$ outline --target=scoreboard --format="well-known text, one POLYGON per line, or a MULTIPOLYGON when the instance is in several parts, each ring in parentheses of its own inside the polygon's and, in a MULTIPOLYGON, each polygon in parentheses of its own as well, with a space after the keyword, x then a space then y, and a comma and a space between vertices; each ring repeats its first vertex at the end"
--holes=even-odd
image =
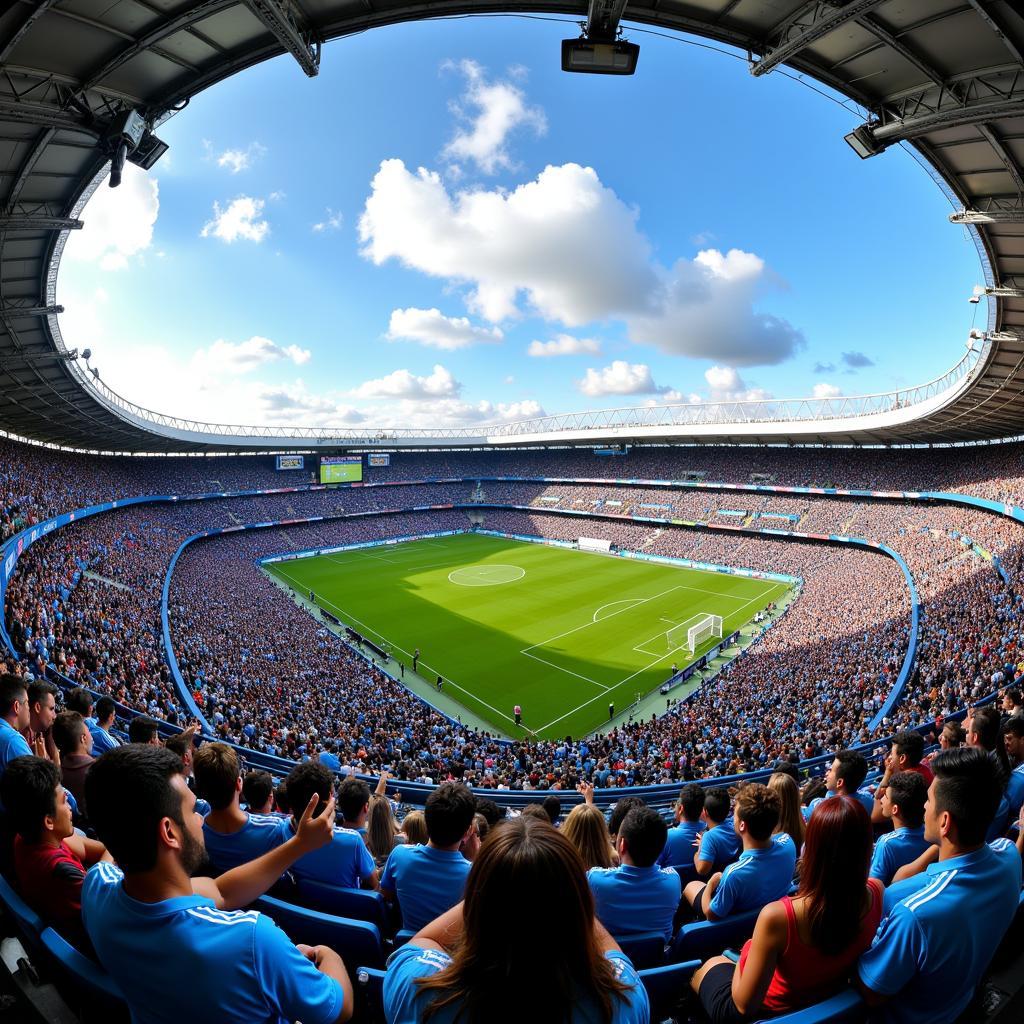
POLYGON ((304 470, 304 456, 300 455, 278 455, 276 458, 276 468, 278 471, 289 470, 304 470))
POLYGON ((325 484, 349 483, 362 481, 362 456, 353 456, 321 457, 320 464, 320 483, 325 484))

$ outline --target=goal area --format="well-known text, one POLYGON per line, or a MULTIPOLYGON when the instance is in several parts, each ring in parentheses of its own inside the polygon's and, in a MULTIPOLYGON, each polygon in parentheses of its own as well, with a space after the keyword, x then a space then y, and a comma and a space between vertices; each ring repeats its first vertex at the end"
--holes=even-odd
POLYGON ((707 614, 700 617, 694 625, 688 626, 685 622, 667 631, 666 638, 669 650, 674 650, 684 645, 684 636, 686 647, 692 655, 700 645, 709 638, 721 638, 723 634, 723 619, 720 615, 707 614))

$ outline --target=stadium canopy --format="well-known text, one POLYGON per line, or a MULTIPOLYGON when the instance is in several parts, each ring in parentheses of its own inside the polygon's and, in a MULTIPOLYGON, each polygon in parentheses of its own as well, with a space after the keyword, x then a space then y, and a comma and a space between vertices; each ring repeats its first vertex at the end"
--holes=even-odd
MULTIPOLYGON (((865 159, 901 142, 913 147, 930 167, 954 209, 949 220, 970 232, 978 249, 990 321, 955 367, 938 380, 890 394, 835 399, 624 409, 548 417, 501 426, 435 430, 293 429, 216 425, 151 413, 116 396, 67 349, 59 333, 55 283, 61 252, 91 193, 107 176, 111 157, 123 137, 137 145, 128 159, 148 167, 162 155, 158 126, 204 88, 271 57, 287 52, 308 77, 333 54, 322 43, 378 26, 448 15, 543 12, 588 19, 587 4, 554 0, 100 0, 13 0, 0 20, 0 429, 34 440, 88 450, 146 452, 328 447, 573 444, 631 441, 874 444, 916 444, 982 441, 1024 434, 1024 13, 1008 0, 689 0, 593 1, 590 22, 610 17, 714 39, 746 51, 755 77, 787 65, 832 87, 871 113, 846 140, 865 159)), ((821 245, 840 253, 843 239, 822 237, 821 245)))

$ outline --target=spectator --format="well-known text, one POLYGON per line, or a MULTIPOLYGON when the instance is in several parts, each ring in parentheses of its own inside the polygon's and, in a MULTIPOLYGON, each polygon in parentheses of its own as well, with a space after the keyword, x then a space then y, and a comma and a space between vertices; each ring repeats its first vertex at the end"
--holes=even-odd
POLYGON ((786 833, 774 834, 780 815, 781 805, 778 796, 764 785, 749 783, 737 792, 735 807, 735 830, 744 845, 738 860, 710 878, 707 883, 696 881, 688 884, 684 894, 697 919, 714 920, 760 908, 784 895, 791 885, 796 863, 796 848, 786 833))
POLYGON ((27 696, 30 712, 28 729, 25 734, 25 738, 37 756, 42 756, 59 764, 59 756, 52 735, 52 727, 56 716, 55 703, 57 688, 44 680, 38 679, 28 684, 27 696))
POLYGON ((250 770, 243 776, 242 797, 248 811, 253 814, 268 815, 272 813, 274 802, 274 789, 272 776, 267 771, 250 770))
POLYGON ((541 805, 545 811, 552 825, 558 827, 559 821, 561 817, 561 803, 558 797, 553 794, 548 794, 542 801, 541 805))
POLYGON ((733 819, 730 814, 730 799, 728 790, 723 787, 706 792, 702 818, 707 827, 700 838, 700 844, 694 859, 697 875, 701 878, 708 878, 712 873, 719 872, 736 860, 742 847, 742 842, 734 827, 733 819))
POLYGON ((85 721, 87 727, 91 729, 95 722, 93 718, 94 702, 92 694, 86 688, 78 686, 72 689, 64 695, 64 706, 66 711, 78 712, 85 721))
POLYGON ((883 825, 886 819, 883 813, 881 802, 885 788, 896 774, 909 771, 920 774, 925 784, 925 792, 933 779, 930 768, 922 762, 925 745, 923 735, 914 731, 903 731, 894 736, 890 752, 885 758, 883 776, 874 792, 874 804, 871 810, 872 824, 883 825))
POLYGON ((938 860, 925 871, 890 888, 886 895, 895 901, 881 925, 871 948, 860 957, 857 986, 872 1009, 872 1019, 886 1024, 949 1024, 957 1019, 969 1003, 976 986, 1014 916, 1021 887, 1021 858, 1013 844, 1003 838, 987 846, 984 838, 1000 802, 1002 781, 996 764, 979 749, 945 750, 932 761, 934 776, 925 809, 925 838, 939 847, 938 860))
POLYGON ((881 835, 875 844, 870 873, 871 877, 879 879, 884 886, 890 885, 897 870, 914 861, 932 845, 924 836, 924 808, 927 797, 927 788, 921 775, 911 772, 900 772, 892 777, 879 802, 885 820, 892 823, 893 831, 881 835))
POLYGON ((13 761, 0 782, 5 806, 17 835, 14 844, 14 867, 20 893, 46 923, 53 926, 73 945, 80 949, 88 947, 81 919, 81 893, 86 867, 101 860, 111 861, 102 843, 77 834, 73 828, 70 804, 60 780, 60 769, 50 761, 34 756, 24 756, 13 761))
POLYGON ((156 720, 146 716, 139 716, 130 720, 128 728, 129 743, 160 746, 161 742, 158 734, 159 724, 156 720))
POLYGON ((679 876, 673 868, 660 868, 657 863, 666 843, 667 827, 659 813, 645 806, 631 809, 620 826, 616 846, 620 864, 617 868, 591 868, 586 876, 594 896, 595 911, 602 924, 617 938, 652 932, 663 933, 667 943, 673 933, 673 919, 681 898, 681 884, 679 876))
POLYGON ((591 803, 582 803, 573 807, 563 824, 561 831, 575 847, 583 862, 585 869, 598 868, 611 868, 617 861, 617 856, 612 847, 605 817, 601 810, 591 803))
MULTIPOLYGON (((622 823, 629 811, 635 808, 647 806, 640 797, 626 797, 617 801, 613 807, 609 819, 608 825, 612 846, 616 845, 618 833, 622 823)), ((592 787, 590 791, 592 796, 592 787)))
POLYGON ((801 863, 801 883, 796 896, 767 904, 759 915, 752 938, 745 943, 738 965, 725 957, 713 957, 694 975, 691 984, 712 1024, 733 1024, 791 1012, 830 997, 843 986, 859 955, 869 947, 882 915, 882 883, 867 878, 871 846, 871 826, 861 802, 845 796, 824 801, 810 818, 801 863))
POLYGON ((83 920, 99 959, 125 996, 135 1024, 177 1024, 184 1019, 278 1023, 281 1018, 319 1024, 348 1021, 353 1009, 352 990, 342 959, 328 947, 295 946, 268 918, 245 908, 270 887, 296 861, 330 843, 334 820, 333 799, 315 816, 318 801, 311 799, 302 814, 294 837, 271 852, 216 879, 190 877, 205 858, 201 818, 195 813, 195 798, 181 777, 181 759, 166 749, 129 744, 103 755, 90 772, 86 786, 93 823, 118 865, 99 863, 88 871, 82 890, 83 920))
POLYGON ((291 810, 291 806, 288 800, 287 791, 287 780, 283 779, 276 787, 274 793, 274 803, 275 813, 285 817, 290 816, 291 810))
POLYGON ((429 841, 424 811, 414 810, 406 814, 402 822, 402 831, 409 845, 426 845, 429 841))
POLYGON ((986 752, 995 765, 1002 795, 987 832, 987 840, 991 841, 1005 834, 1010 823, 1010 803, 1007 787, 1011 772, 1009 761, 1001 731, 1001 721, 998 710, 991 706, 970 708, 965 721, 966 741, 968 746, 979 748, 986 752))
POLYGON ((1012 719, 1017 718, 1024 719, 1024 695, 1020 689, 1013 687, 1006 690, 1003 695, 1001 703, 1001 708, 1005 715, 1012 719))
POLYGON ((698 783, 689 783, 681 789, 674 811, 675 825, 668 830, 665 846, 659 859, 659 865, 683 868, 688 875, 692 875, 694 858, 695 846, 700 835, 706 827, 702 819, 705 797, 703 788, 698 783))
POLYGON ((116 705, 113 699, 107 695, 102 695, 95 704, 96 723, 89 727, 93 737, 93 753, 97 758, 107 751, 121 745, 120 740, 115 737, 112 732, 116 719, 116 705))
POLYGON ((356 778, 349 776, 342 781, 338 788, 338 807, 341 817, 340 827, 357 832, 365 838, 367 821, 369 812, 370 789, 366 783, 356 778))
POLYGON ((402 839, 389 799, 385 796, 375 793, 371 795, 366 834, 366 843, 378 869, 383 869, 391 852, 397 845, 401 845, 402 839))
POLYGON ((592 899, 576 849, 560 832, 542 821, 522 817, 497 825, 482 848, 470 874, 465 901, 428 924, 391 958, 383 987, 387 1024, 418 1024, 425 1019, 441 1022, 522 1020, 531 1016, 572 1024, 599 1020, 615 1024, 647 1024, 650 1014, 648 998, 635 970, 594 914, 592 899))
POLYGON ((51 727, 54 742, 60 754, 59 762, 63 787, 70 792, 80 813, 88 819, 88 809, 85 796, 85 779, 95 759, 92 755, 93 738, 81 714, 75 711, 65 711, 57 715, 51 727))
POLYGON ((863 755, 854 750, 844 750, 837 753, 825 776, 826 792, 825 796, 814 799, 804 810, 804 817, 809 820, 816 806, 824 799, 838 795, 847 795, 859 800, 865 807, 870 816, 874 810, 874 795, 859 790, 867 775, 868 765, 863 755))
POLYGON ((416 931, 461 901, 471 864, 459 849, 465 841, 475 857, 475 800, 468 787, 455 783, 445 783, 435 789, 426 800, 424 812, 428 841, 426 845, 397 845, 389 855, 379 887, 387 900, 399 906, 404 928, 416 931))
POLYGON ((778 796, 780 801, 780 817, 775 832, 788 834, 793 842, 798 859, 801 853, 806 830, 806 826, 801 812, 800 795, 797 783, 790 773, 775 772, 768 780, 768 788, 778 796))
POLYGON ((19 757, 32 754, 32 750, 22 734, 23 730, 28 729, 30 713, 26 685, 21 677, 11 674, 2 674, 0 678, 0 736, 0 779, 10 762, 19 757))
POLYGON ((504 820, 504 813, 494 800, 482 797, 477 797, 476 804, 477 813, 482 814, 487 821, 489 829, 495 827, 500 821, 504 820))
MULTIPOLYGON (((302 858, 293 866, 292 873, 298 878, 306 877, 326 884, 344 888, 363 888, 376 890, 378 886, 378 875, 372 858, 360 835, 348 829, 337 827, 329 844, 302 858)), ((287 778, 288 799, 292 809, 291 817, 278 823, 282 838, 286 839, 295 834, 298 824, 297 809, 304 808, 314 795, 318 796, 321 807, 333 800, 333 776, 329 769, 315 761, 307 761, 295 767, 287 778)))
POLYGON ((1007 797, 1009 805, 1010 821, 1015 820, 1020 813, 1024 800, 1024 717, 1010 716, 1003 728, 1003 742, 1012 769, 1007 784, 1007 797))
POLYGON ((212 868, 219 874, 251 861, 278 847, 286 840, 281 829, 281 819, 275 816, 248 813, 240 808, 242 785, 238 755, 232 747, 220 742, 209 742, 200 747, 194 757, 195 789, 198 796, 208 802, 210 809, 203 822, 204 843, 212 868))

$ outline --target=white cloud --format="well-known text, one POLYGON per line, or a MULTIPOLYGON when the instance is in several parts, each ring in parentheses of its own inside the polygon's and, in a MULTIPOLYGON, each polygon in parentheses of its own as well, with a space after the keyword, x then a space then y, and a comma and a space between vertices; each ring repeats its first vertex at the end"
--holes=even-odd
MULTIPOLYGON (((546 134, 547 122, 542 108, 529 106, 522 90, 511 81, 488 81, 486 70, 475 61, 466 59, 446 66, 457 68, 466 78, 466 89, 459 101, 452 105, 453 114, 463 123, 444 148, 443 156, 456 164, 468 160, 484 173, 493 174, 500 169, 514 167, 506 142, 513 131, 521 127, 529 127, 538 137, 546 134)), ((519 68, 513 78, 523 80, 523 69, 519 68)))
POLYGON ((233 174, 237 174, 247 169, 267 152, 266 148, 258 142, 252 142, 244 149, 228 149, 222 152, 217 158, 218 167, 226 168, 233 174))
POLYGON ((587 354, 599 355, 601 351, 600 343, 596 340, 591 338, 579 338, 565 334, 559 334, 553 339, 546 342, 535 340, 530 343, 527 352, 528 356, 541 358, 587 354))
POLYGON ((269 232, 269 223, 262 218, 265 200, 243 195, 231 201, 223 210, 216 200, 213 205, 213 218, 202 227, 201 237, 216 237, 230 244, 241 238, 257 243, 261 242, 269 232))
MULTIPOLYGON (((718 402, 747 401, 764 401, 772 398, 771 393, 762 388, 750 387, 734 367, 716 365, 709 368, 704 375, 710 391, 710 400, 718 402)), ((691 400, 701 401, 700 396, 691 396, 691 400)))
POLYGON ((813 397, 820 399, 828 399, 842 396, 842 390, 837 386, 833 384, 825 382, 817 382, 813 388, 813 397))
POLYGON ((329 206, 325 210, 325 215, 323 219, 313 224, 311 229, 316 233, 320 233, 340 230, 343 223, 343 215, 339 212, 335 212, 329 206))
POLYGON ((311 352, 296 345, 281 346, 269 339, 259 336, 254 336, 237 344, 218 338, 209 348, 196 350, 192 358, 196 371, 202 374, 246 373, 270 363, 288 360, 298 366, 304 365, 311 357, 311 352))
POLYGON ((260 419, 274 424, 289 425, 350 425, 363 422, 366 417, 362 411, 351 406, 338 404, 327 398, 313 394, 307 391, 303 382, 300 380, 290 384, 262 386, 255 394, 256 407, 262 415, 260 419))
POLYGON ((351 392, 354 396, 362 398, 394 398, 421 401, 442 398, 455 398, 461 393, 462 386, 445 367, 437 363, 429 376, 418 376, 405 369, 398 369, 382 378, 366 381, 351 392))
POLYGON ((467 426, 509 422, 547 415, 542 406, 533 399, 510 403, 496 403, 486 400, 470 402, 455 398, 442 398, 428 402, 406 399, 389 402, 385 405, 366 414, 366 420, 375 426, 390 427, 410 427, 467 426))
POLYGON ((411 308, 397 309, 392 312, 386 337, 392 341, 412 341, 427 346, 450 351, 481 343, 495 343, 502 341, 503 333, 499 328, 489 328, 475 325, 467 318, 447 317, 436 308, 422 309, 411 308))
POLYGON ((113 190, 101 184, 81 214, 85 226, 79 231, 71 232, 63 254, 64 259, 79 262, 88 262, 108 271, 125 269, 132 258, 140 256, 152 243, 153 231, 159 212, 159 191, 157 179, 135 165, 127 163, 124 168, 121 187, 113 190))
POLYGON ((616 360, 602 369, 588 368, 584 378, 577 382, 578 389, 588 396, 595 397, 612 394, 629 395, 664 393, 669 389, 655 385, 650 368, 647 364, 631 364, 624 360, 616 360))

